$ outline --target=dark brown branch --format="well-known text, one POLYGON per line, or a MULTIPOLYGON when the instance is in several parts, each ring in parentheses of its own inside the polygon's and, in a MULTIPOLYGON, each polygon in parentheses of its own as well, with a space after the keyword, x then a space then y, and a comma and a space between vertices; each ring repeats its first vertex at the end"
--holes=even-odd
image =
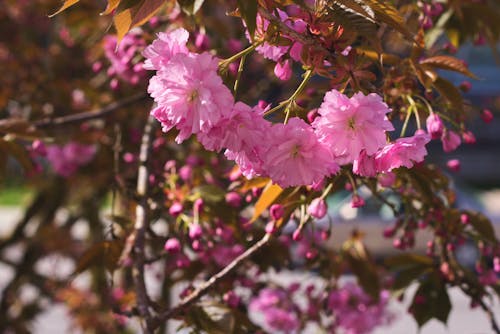
POLYGON ((153 320, 153 328, 160 327, 161 323, 177 315, 190 305, 198 300, 209 291, 212 287, 229 274, 241 264, 256 252, 269 242, 271 235, 266 233, 262 238, 220 271, 203 283, 195 290, 187 296, 181 300, 179 304, 173 308, 166 311, 153 320))
POLYGON ((107 106, 103 108, 95 110, 55 118, 51 118, 39 120, 34 122, 35 127, 39 128, 55 126, 63 125, 85 121, 100 118, 106 116, 111 113, 124 107, 142 100, 148 97, 147 93, 142 92, 132 96, 119 101, 114 102, 107 106))
POLYGON ((148 227, 148 207, 147 198, 149 174, 148 165, 152 140, 153 125, 155 122, 154 118, 150 115, 145 126, 140 149, 139 161, 140 163, 138 171, 137 188, 138 203, 136 207, 136 217, 133 235, 130 241, 133 243, 133 267, 132 271, 134 283, 136 290, 138 312, 145 321, 146 324, 145 333, 152 333, 151 323, 152 317, 150 310, 150 300, 148 295, 144 277, 145 257, 145 234, 148 227))

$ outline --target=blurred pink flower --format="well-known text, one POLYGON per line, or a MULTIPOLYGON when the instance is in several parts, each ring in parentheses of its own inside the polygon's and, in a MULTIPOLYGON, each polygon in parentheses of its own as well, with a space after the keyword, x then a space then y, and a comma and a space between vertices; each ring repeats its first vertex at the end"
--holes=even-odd
POLYGON ((444 131, 441 140, 442 140, 443 150, 446 152, 450 152, 455 150, 461 143, 461 141, 460 136, 453 131, 449 130, 451 131, 444 131))
POLYGON ((68 177, 75 173, 78 167, 85 165, 91 161, 96 152, 96 145, 86 145, 75 142, 70 142, 62 146, 56 145, 47 146, 46 151, 46 156, 52 167, 56 173, 64 177, 68 177))

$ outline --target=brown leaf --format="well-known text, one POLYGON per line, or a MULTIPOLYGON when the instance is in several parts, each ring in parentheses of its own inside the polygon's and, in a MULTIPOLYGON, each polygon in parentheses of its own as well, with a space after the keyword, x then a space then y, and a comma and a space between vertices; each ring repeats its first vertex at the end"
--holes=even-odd
POLYGON ((78 0, 66 0, 62 6, 54 13, 48 16, 51 17, 52 17, 58 14, 63 11, 72 6, 78 2, 80 1, 78 0))
POLYGON ((131 28, 142 25, 149 20, 152 16, 156 14, 161 7, 165 2, 165 0, 144 0, 139 6, 137 12, 133 16, 131 24, 131 28))
POLYGON ((436 56, 425 59, 420 61, 420 64, 423 65, 428 66, 432 68, 443 69, 457 72, 462 74, 471 78, 478 79, 473 73, 469 71, 465 64, 460 60, 454 57, 443 55, 439 55, 441 56, 436 56))

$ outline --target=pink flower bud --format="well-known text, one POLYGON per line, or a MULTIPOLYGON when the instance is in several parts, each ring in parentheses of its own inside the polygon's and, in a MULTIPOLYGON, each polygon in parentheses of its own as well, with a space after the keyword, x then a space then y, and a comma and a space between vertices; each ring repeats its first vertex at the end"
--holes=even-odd
POLYGON ((270 221, 272 222, 268 222, 265 227, 265 232, 268 234, 274 234, 277 230, 276 226, 275 225, 274 221, 270 221))
POLYGON ((110 86, 111 90, 115 91, 119 89, 119 83, 118 79, 114 78, 110 81, 110 86))
POLYGON ((283 205, 279 204, 272 204, 269 211, 270 213, 270 215, 274 221, 279 220, 284 214, 284 209, 283 205))
POLYGON ((313 199, 307 209, 307 213, 309 214, 313 217, 320 219, 324 217, 326 215, 327 211, 327 207, 326 202, 322 199, 318 197, 318 198, 313 199))
POLYGON ((240 303, 240 297, 236 295, 233 291, 227 291, 223 296, 223 300, 229 307, 236 308, 240 303))
POLYGON ((37 139, 32 142, 32 151, 41 156, 45 156, 47 153, 47 151, 44 142, 40 140, 37 139))
POLYGON ((169 214, 175 217, 179 215, 183 210, 183 208, 182 204, 178 202, 174 202, 170 208, 169 209, 169 214))
POLYGON ((225 200, 228 205, 236 208, 240 206, 242 201, 241 197, 238 193, 234 192, 230 192, 225 195, 225 200))
POLYGON ((391 238, 395 235, 396 229, 393 227, 392 226, 385 228, 383 231, 383 236, 386 238, 391 238))
POLYGON ((500 258, 498 257, 494 257, 493 262, 493 270, 497 273, 499 273, 500 271, 500 258))
POLYGON ((194 211, 199 213, 200 212, 203 210, 204 202, 202 198, 197 198, 193 204, 193 209, 194 211))
POLYGON ((123 160, 127 163, 133 163, 135 160, 135 155, 133 153, 127 152, 123 154, 123 160))
POLYGON ((465 225, 468 224, 469 224, 470 220, 469 221, 469 217, 468 215, 464 213, 465 214, 461 214, 460 219, 461 223, 465 225))
POLYGON ((195 38, 195 45, 200 51, 204 51, 209 49, 210 45, 210 40, 208 36, 206 34, 202 33, 198 33, 195 38))
POLYGON ((190 265, 190 261, 188 257, 187 256, 183 254, 179 254, 175 260, 175 264, 177 268, 185 268, 189 266, 190 265))
POLYGON ((198 252, 202 251, 203 247, 201 242, 199 242, 201 241, 197 239, 193 241, 192 240, 191 246, 194 251, 198 252))
POLYGON ((383 174, 380 174, 378 177, 379 184, 383 187, 390 187, 394 184, 396 179, 396 175, 392 172, 387 172, 383 174))
POLYGON ((292 71, 291 62, 290 60, 286 60, 283 62, 277 62, 275 66, 274 71, 275 75, 282 81, 286 81, 290 79, 292 75, 292 71))
POLYGON ((465 93, 469 92, 471 90, 472 86, 472 84, 468 81, 463 81, 459 86, 460 89, 465 93))
POLYGON ((356 194, 352 196, 351 204, 352 208, 357 208, 362 207, 366 204, 365 203, 364 199, 360 196, 356 194))
POLYGON ((311 260, 315 258, 318 254, 317 250, 313 249, 311 249, 307 251, 305 255, 306 259, 311 260))
POLYGON ((189 226, 189 230, 188 234, 191 239, 197 239, 201 237, 203 232, 202 227, 198 224, 192 224, 189 226))
POLYGON ((443 123, 440 117, 435 113, 431 113, 428 117, 426 121, 426 125, 428 133, 430 134, 432 139, 438 139, 442 136, 444 127, 443 123))
POLYGON ((493 121, 493 116, 492 112, 488 109, 484 109, 481 113, 481 115, 480 115, 483 121, 488 124, 489 123, 493 121))
POLYGON ((301 228, 300 230, 299 228, 295 230, 292 235, 292 240, 296 241, 300 241, 302 238, 301 228))
POLYGON ((98 61, 92 64, 92 71, 96 73, 97 72, 99 72, 102 68, 103 67, 102 62, 98 61))
POLYGON ((476 143, 476 139, 474 135, 471 131, 465 131, 462 135, 462 136, 464 143, 469 144, 474 144, 476 143))
POLYGON ((448 161, 447 164, 448 169, 454 172, 456 172, 460 171, 460 169, 461 165, 459 160, 457 159, 452 159, 448 161))
POLYGON ((190 180, 191 180, 193 172, 192 169, 192 167, 188 165, 185 165, 179 169, 179 175, 182 180, 186 182, 190 180))
POLYGON ((164 248, 167 252, 171 253, 171 254, 179 252, 181 248, 181 245, 178 239, 176 238, 169 238, 165 243, 164 248))
POLYGON ((460 136, 453 131, 444 131, 441 139, 442 141, 443 149, 445 152, 449 152, 453 151, 460 145, 461 141, 460 136))
POLYGON ((321 239, 325 241, 329 239, 331 235, 331 231, 329 230, 322 230, 320 233, 320 235, 321 239))
POLYGON ((310 122, 308 123, 312 123, 318 115, 318 109, 313 109, 307 113, 307 120, 310 122))

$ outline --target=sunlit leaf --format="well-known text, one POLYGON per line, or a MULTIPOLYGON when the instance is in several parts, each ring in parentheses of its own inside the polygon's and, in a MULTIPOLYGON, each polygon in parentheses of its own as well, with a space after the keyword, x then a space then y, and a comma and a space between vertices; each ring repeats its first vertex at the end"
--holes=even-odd
POLYGON ((270 182, 269 182, 267 187, 263 191, 261 195, 257 201, 255 205, 254 213, 250 221, 250 222, 254 222, 278 197, 284 190, 279 186, 270 182))
POLYGON ((62 6, 54 13, 48 16, 51 17, 52 17, 56 15, 70 7, 79 2, 81 0, 66 0, 62 6))
POLYGON ((107 6, 106 7, 104 11, 99 14, 101 15, 108 15, 112 13, 118 6, 119 5, 121 0, 108 0, 107 6))

